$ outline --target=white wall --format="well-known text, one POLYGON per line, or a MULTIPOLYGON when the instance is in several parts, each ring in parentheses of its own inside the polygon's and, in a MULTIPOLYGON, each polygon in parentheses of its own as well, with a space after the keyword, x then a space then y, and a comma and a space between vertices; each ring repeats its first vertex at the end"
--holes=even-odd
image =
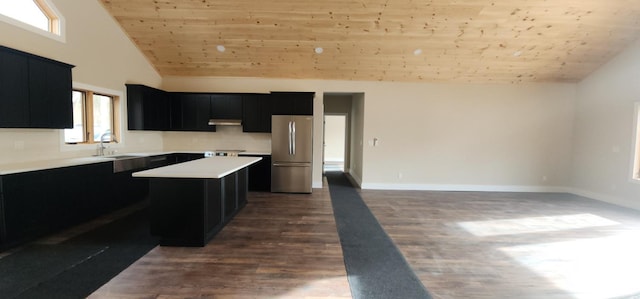
POLYGON ((364 134, 364 93, 353 94, 350 117, 351 121, 351 133, 350 158, 349 173, 355 180, 358 186, 362 187, 363 168, 364 134))
POLYGON ((498 85, 412 84, 390 84, 378 84, 374 91, 365 90, 365 139, 363 188, 400 189, 555 191, 569 183, 569 173, 574 100, 575 96, 574 86, 569 84, 498 85), (373 138, 378 138, 379 146, 371 146, 373 138))
POLYGON ((630 181, 634 143, 634 104, 640 102, 640 42, 637 42, 618 56, 578 84, 578 99, 576 107, 576 116, 573 152, 572 183, 575 193, 610 202, 640 209, 640 184, 630 181))
MULTIPOLYGON (((575 89, 573 84, 502 85, 437 84, 247 78, 164 77, 163 84, 165 90, 178 91, 182 90, 227 92, 316 91, 314 129, 314 188, 322 184, 322 109, 324 92, 362 92, 364 97, 354 102, 354 106, 362 105, 359 112, 363 113, 363 141, 361 173, 363 188, 409 189, 480 190, 503 190, 556 191, 570 183, 571 143, 575 89), (376 137, 381 142, 375 147, 369 143, 376 137)), ((165 135, 165 144, 178 143, 170 135, 165 135)))
MULTIPOLYGON (((4 22, 0 22, 0 44, 12 48, 71 64, 76 66, 72 71, 73 81, 126 94, 124 84, 128 82, 158 86, 162 80, 158 74, 122 31, 118 25, 97 0, 50 0, 66 20, 66 42, 61 42, 27 30, 22 29, 4 22)), ((75 147, 75 149, 84 148, 80 151, 64 146, 61 130, 45 129, 0 129, 0 164, 32 160, 41 160, 90 155, 95 152, 93 147, 75 147)), ((150 132, 125 132, 121 139, 125 144, 118 145, 120 151, 159 150, 163 147, 161 133, 150 132)))

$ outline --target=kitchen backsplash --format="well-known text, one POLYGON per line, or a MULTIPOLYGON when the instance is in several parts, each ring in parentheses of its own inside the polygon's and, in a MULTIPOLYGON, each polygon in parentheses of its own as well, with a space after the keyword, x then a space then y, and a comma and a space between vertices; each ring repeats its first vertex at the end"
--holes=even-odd
POLYGON ((164 150, 169 151, 192 150, 201 150, 232 149, 245 150, 249 152, 271 153, 271 133, 243 133, 241 126, 217 126, 217 132, 164 132, 163 138, 164 142, 164 150))

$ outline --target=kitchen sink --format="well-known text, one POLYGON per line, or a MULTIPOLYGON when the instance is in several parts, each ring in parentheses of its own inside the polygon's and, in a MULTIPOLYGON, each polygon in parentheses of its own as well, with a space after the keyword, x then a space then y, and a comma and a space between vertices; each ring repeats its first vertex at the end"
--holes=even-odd
POLYGON ((142 169, 148 167, 149 162, 149 158, 144 156, 122 155, 112 156, 108 158, 114 158, 113 165, 113 173, 142 169))

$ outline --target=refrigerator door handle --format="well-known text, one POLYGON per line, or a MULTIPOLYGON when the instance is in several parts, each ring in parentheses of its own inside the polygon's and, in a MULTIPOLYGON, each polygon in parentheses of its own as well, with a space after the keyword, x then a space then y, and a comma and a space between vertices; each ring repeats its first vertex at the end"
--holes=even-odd
POLYGON ((292 151, 293 155, 296 155, 296 123, 297 122, 293 121, 292 139, 292 151))
POLYGON ((289 121, 288 126, 288 131, 289 129, 288 136, 288 147, 289 155, 292 155, 292 121, 289 121))

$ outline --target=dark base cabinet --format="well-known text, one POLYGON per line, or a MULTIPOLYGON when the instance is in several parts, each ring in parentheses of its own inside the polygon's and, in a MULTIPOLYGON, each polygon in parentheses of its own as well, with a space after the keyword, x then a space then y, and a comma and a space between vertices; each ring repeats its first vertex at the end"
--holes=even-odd
POLYGON ((118 200, 118 196, 113 196, 113 167, 111 162, 100 163, 36 171, 13 174, 0 176, 2 191, 0 199, 0 249, 12 247, 64 228, 84 222, 104 213, 124 206, 141 199, 137 197, 126 197, 126 200, 118 200))
POLYGON ((248 185, 248 190, 250 191, 269 192, 271 187, 271 155, 242 155, 249 157, 260 157, 263 159, 249 166, 248 185))
POLYGON ((149 194, 151 210, 151 233, 160 237, 160 245, 167 246, 204 246, 247 204, 247 167, 220 179, 180 178, 150 178, 150 190, 149 194))

